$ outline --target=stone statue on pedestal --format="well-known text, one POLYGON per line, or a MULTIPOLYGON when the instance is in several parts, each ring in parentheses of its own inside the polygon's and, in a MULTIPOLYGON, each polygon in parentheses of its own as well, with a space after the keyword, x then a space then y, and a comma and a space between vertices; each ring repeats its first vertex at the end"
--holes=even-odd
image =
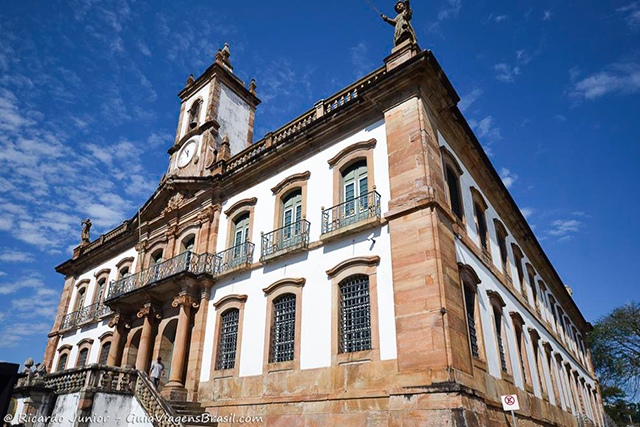
POLYGON ((90 241, 90 229, 92 225, 91 220, 88 218, 83 221, 81 221, 81 225, 83 226, 81 237, 83 245, 89 243, 90 241))
POLYGON ((412 11, 409 0, 398 0, 395 6, 395 10, 398 15, 392 19, 383 14, 380 14, 384 21, 395 27, 394 46, 398 46, 402 43, 408 40, 412 43, 416 43, 417 41, 416 35, 411 23, 412 15, 412 11))

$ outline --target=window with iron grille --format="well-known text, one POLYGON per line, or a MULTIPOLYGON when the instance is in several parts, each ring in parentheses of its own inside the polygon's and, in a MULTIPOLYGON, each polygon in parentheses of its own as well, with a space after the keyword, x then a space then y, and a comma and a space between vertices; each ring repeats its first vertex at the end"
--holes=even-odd
POLYGON ((295 336, 296 296, 294 294, 287 294, 277 297, 273 302, 273 314, 271 330, 271 341, 269 362, 274 363, 294 360, 295 336))
POLYGON ((468 327, 470 339, 472 354, 475 357, 479 357, 479 350, 477 336, 477 332, 475 322, 475 293, 465 285, 464 290, 465 302, 467 314, 468 327))
POLYGON ((504 372, 508 372, 502 336, 502 315, 499 311, 494 308, 494 318, 497 337, 498 347, 501 365, 502 371, 504 372))
POLYGON ((233 308, 224 312, 220 317, 220 328, 218 346, 216 368, 218 370, 234 369, 235 365, 239 318, 239 309, 233 308))
POLYGON ((100 364, 105 365, 107 364, 108 357, 110 350, 111 346, 111 342, 107 341, 102 347, 99 362, 100 364))
POLYGON ((365 275, 354 275, 342 281, 339 286, 340 292, 340 300, 339 353, 346 353, 367 350, 371 350, 371 333, 369 277, 365 275))

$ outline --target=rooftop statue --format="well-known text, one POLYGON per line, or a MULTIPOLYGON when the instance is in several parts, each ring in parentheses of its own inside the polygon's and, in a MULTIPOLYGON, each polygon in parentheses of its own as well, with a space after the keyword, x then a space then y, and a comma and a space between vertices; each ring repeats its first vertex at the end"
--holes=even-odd
POLYGON ((90 219, 88 218, 85 220, 80 222, 83 227, 81 236, 82 242, 82 243, 86 243, 85 244, 90 242, 90 229, 92 224, 90 219))
POLYGON ((409 39, 412 44, 417 42, 416 34, 411 24, 412 15, 412 11, 409 0, 399 0, 394 7, 398 15, 392 19, 383 14, 380 14, 384 21, 395 27, 394 46, 398 46, 405 41, 409 39))

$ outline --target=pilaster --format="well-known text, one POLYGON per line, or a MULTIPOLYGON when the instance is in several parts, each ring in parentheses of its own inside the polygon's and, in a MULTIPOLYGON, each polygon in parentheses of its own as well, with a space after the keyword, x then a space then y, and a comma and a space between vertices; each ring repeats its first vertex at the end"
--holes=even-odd
POLYGON ((59 336, 58 332, 63 318, 66 314, 68 310, 76 279, 74 276, 66 276, 65 281, 56 316, 52 330, 48 337, 49 337, 45 351, 43 362, 46 368, 47 372, 51 372, 52 366, 59 340, 59 336))

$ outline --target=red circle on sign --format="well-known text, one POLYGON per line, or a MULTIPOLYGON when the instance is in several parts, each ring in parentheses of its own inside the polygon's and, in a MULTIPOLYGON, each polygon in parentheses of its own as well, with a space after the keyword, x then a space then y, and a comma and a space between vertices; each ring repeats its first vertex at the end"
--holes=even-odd
POLYGON ((506 396, 504 400, 507 405, 513 405, 515 402, 515 398, 512 396, 506 396))

